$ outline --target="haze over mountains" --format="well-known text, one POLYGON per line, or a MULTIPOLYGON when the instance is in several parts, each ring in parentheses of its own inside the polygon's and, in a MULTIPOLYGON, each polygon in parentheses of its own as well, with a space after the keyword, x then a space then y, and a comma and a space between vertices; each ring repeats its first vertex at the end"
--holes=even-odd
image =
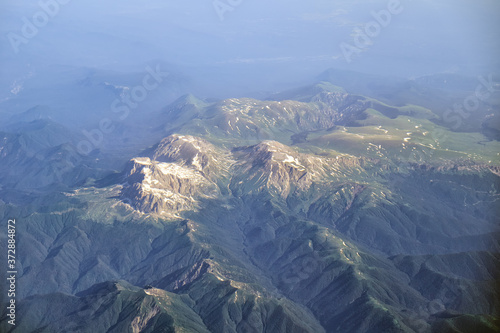
MULTIPOLYGON (((139 4, 131 1, 60 2, 47 23, 30 38, 23 36, 23 25, 45 8, 46 2, 6 3, 0 5, 0 228, 7 231, 7 220, 16 218, 16 326, 9 324, 6 293, 1 295, 0 332, 14 332, 499 332, 499 310, 500 80, 498 69, 498 2, 486 0, 473 5, 466 1, 400 1, 400 8, 362 50, 347 61, 339 45, 356 42, 356 32, 392 6, 389 1, 230 2, 230 10, 216 1, 168 4, 157 0, 139 4), (21 34, 27 41, 13 46, 12 33, 21 34)), ((4 246, 0 266, 7 267, 4 246)), ((3 268, 1 290, 7 290, 3 268)), ((1 231, 2 245, 8 237, 1 231)))
POLYGON ((188 331, 341 332, 416 332, 449 330, 459 332, 471 325, 494 332, 498 327, 495 317, 499 305, 494 283, 498 277, 498 142, 478 133, 456 133, 436 123, 439 117, 428 108, 413 105, 391 106, 365 96, 350 94, 340 88, 325 82, 283 94, 289 98, 263 101, 247 98, 208 102, 188 94, 148 118, 149 135, 142 137, 143 149, 132 154, 134 145, 122 153, 120 172, 110 171, 106 153, 97 150, 75 162, 61 174, 49 168, 55 164, 51 156, 64 156, 65 147, 73 147, 80 134, 69 135, 68 129, 32 110, 28 114, 38 119, 19 123, 2 148, 6 170, 28 170, 4 180, 2 217, 14 216, 24 221, 19 226, 20 299, 18 324, 12 331, 124 331, 166 331, 183 328, 188 331), (50 307, 49 318, 34 309, 50 307), (160 140, 148 148, 146 142, 157 136, 160 140), (33 158, 39 172, 31 175, 33 158))
POLYGON ((316 74, 331 67, 389 76, 415 77, 444 72, 475 76, 489 74, 498 68, 498 54, 500 47, 496 33, 499 29, 497 15, 499 7, 498 1, 486 0, 475 6, 466 0, 414 1, 400 1, 402 12, 393 16, 390 22, 351 63, 347 63, 339 46, 342 42, 354 45, 353 30, 375 20, 372 13, 387 10, 389 1, 339 1, 314 0, 306 3, 285 1, 244 1, 225 12, 221 20, 212 1, 167 4, 159 0, 139 4, 133 1, 101 1, 89 0, 84 3, 72 1, 60 5, 54 16, 32 37, 20 45, 16 54, 8 35, 12 33, 22 37, 23 17, 30 22, 33 16, 43 10, 37 1, 14 2, 8 1, 0 4, 1 36, 0 62, 7 65, 1 68, 1 100, 12 96, 11 90, 33 81, 40 72, 58 71, 57 67, 65 66, 127 72, 141 72, 150 60, 161 60, 180 67, 184 73, 196 79, 199 92, 188 91, 204 97, 241 97, 253 92, 274 92, 310 83, 316 74))

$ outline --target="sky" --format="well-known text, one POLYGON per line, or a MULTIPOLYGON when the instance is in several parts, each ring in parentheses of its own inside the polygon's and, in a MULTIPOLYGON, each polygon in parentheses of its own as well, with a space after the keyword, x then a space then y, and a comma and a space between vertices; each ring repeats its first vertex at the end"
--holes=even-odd
POLYGON ((446 72, 475 76, 487 74, 498 69, 500 51, 500 1, 494 0, 363 0, 338 1, 312 0, 305 1, 267 0, 198 0, 182 1, 148 0, 141 1, 121 0, 50 0, 28 1, 0 0, 0 85, 3 99, 17 82, 27 80, 36 72, 54 66, 82 67, 118 71, 141 71, 150 61, 161 61, 195 79, 200 86, 210 87, 212 82, 219 82, 212 91, 207 88, 207 94, 217 94, 217 89, 237 93, 261 89, 278 90, 283 87, 305 84, 328 68, 343 69, 390 76, 413 77, 446 72), (37 22, 39 26, 34 33, 26 27, 37 22), (378 24, 376 15, 383 18, 378 24))

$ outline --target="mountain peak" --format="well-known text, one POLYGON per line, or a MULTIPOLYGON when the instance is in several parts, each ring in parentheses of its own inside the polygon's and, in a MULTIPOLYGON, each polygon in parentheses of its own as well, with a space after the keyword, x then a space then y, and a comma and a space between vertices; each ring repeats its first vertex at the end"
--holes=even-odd
POLYGON ((171 104, 170 103, 170 107, 174 107, 178 108, 180 107, 184 107, 187 105, 191 105, 197 107, 203 107, 207 105, 207 103, 192 94, 187 94, 180 97, 171 104))
POLYGON ((175 215, 181 211, 195 209, 199 205, 198 198, 215 198, 221 194, 216 180, 228 167, 227 163, 219 150, 205 140, 192 136, 174 134, 162 140, 150 156, 132 158, 125 172, 126 184, 122 192, 122 198, 140 211, 156 213, 162 215, 175 215))
POLYGON ((12 116, 8 121, 9 124, 12 124, 22 122, 31 122, 36 120, 47 119, 52 119, 52 112, 49 106, 42 105, 38 105, 31 108, 19 114, 12 116))
POLYGON ((121 198, 135 208, 145 213, 155 213, 161 215, 177 216, 175 215, 181 211, 197 209, 198 205, 198 199, 202 197, 216 197, 219 193, 217 185, 204 177, 202 173, 192 168, 174 163, 159 162, 146 157, 139 157, 131 160, 126 175, 126 184, 123 189, 121 198))
POLYGON ((158 145, 151 157, 154 161, 171 163, 174 162, 178 164, 201 172, 208 177, 210 177, 214 171, 212 167, 218 164, 219 161, 216 156, 221 153, 217 148, 207 141, 203 139, 189 135, 183 135, 173 134, 168 137, 163 139, 158 145))

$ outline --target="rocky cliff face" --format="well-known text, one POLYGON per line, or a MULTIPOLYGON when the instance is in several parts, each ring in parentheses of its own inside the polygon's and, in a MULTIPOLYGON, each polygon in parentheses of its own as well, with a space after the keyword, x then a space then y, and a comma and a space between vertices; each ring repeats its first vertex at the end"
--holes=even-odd
POLYGON ((228 162, 224 156, 224 152, 203 139, 188 135, 176 135, 174 134, 164 139, 159 143, 152 156, 152 159, 159 162, 172 163, 197 171, 203 175, 208 179, 215 179, 222 176, 226 170, 228 162))
POLYGON ((165 163, 152 160, 148 158, 136 158, 131 161, 129 170, 127 173, 127 183, 122 193, 123 199, 129 202, 135 208, 143 212, 151 212, 159 214, 174 215, 179 212, 198 208, 198 199, 204 197, 208 198, 217 196, 219 193, 217 186, 209 180, 200 172, 191 168, 173 163, 165 163))
POLYGON ((123 200, 142 212, 173 216, 182 211, 198 209, 200 199, 217 198, 221 193, 217 183, 218 179, 224 176, 224 168, 227 168, 228 163, 220 151, 204 140, 190 136, 173 135, 166 138, 160 142, 150 157, 138 157, 131 160, 124 174, 125 184, 122 193, 123 200))
POLYGON ((265 141, 257 145, 240 149, 236 149, 233 153, 237 162, 234 167, 234 176, 230 185, 233 193, 244 194, 256 194, 265 190, 273 193, 285 199, 295 187, 306 188, 311 185, 312 168, 301 158, 297 152, 286 146, 275 141, 265 141))

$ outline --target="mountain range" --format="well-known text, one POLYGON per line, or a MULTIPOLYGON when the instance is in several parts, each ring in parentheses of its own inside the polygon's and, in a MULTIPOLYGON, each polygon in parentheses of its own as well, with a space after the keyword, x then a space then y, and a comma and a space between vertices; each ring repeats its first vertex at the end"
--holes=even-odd
POLYGON ((419 94, 380 97, 382 93, 356 92, 335 85, 331 76, 320 83, 271 96, 267 99, 238 98, 210 101, 187 95, 141 120, 140 130, 123 134, 137 141, 122 141, 120 150, 110 155, 103 148, 84 156, 74 152, 81 135, 34 110, 0 134, 2 228, 9 218, 16 217, 18 249, 18 319, 15 328, 7 325, 7 312, 2 308, 0 326, 4 332, 480 332, 500 331, 498 289, 500 252, 498 218, 500 187, 499 143, 475 126, 476 131, 456 132, 445 126, 437 103, 417 103, 419 94))

